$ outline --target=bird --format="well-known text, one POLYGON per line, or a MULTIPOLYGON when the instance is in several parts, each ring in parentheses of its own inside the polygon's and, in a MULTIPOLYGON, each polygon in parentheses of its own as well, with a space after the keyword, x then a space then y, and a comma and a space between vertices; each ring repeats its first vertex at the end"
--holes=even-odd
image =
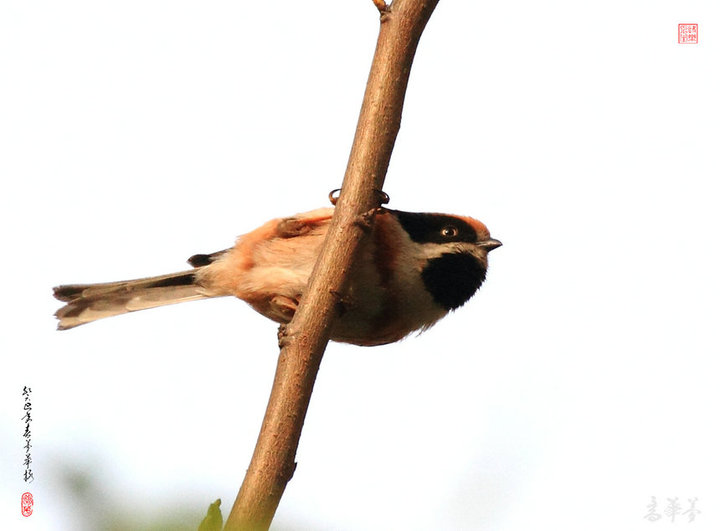
MULTIPOLYGON (((381 207, 375 210, 372 223, 352 266, 348 289, 342 296, 342 310, 333 325, 330 340, 364 346, 382 345, 401 340, 412 333, 425 331, 446 315, 464 305, 484 283, 488 267, 488 253, 503 244, 492 237, 484 223, 470 217, 446 214, 408 212, 381 207)), ((225 296, 234 296, 244 301, 262 315, 282 325, 291 320, 302 296, 328 229, 335 207, 327 207, 269 221, 253 231, 238 237, 233 247, 209 254, 196 254, 187 259, 192 269, 164 275, 107 283, 61 285, 53 288, 54 296, 67 304, 56 312, 59 330, 66 330, 103 318, 176 303, 225 296)))

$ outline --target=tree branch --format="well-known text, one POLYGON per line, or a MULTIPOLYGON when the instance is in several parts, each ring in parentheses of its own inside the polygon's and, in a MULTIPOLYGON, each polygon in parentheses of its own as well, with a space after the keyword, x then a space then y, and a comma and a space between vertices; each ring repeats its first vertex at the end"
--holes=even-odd
POLYGON ((383 14, 389 8, 384 0, 373 0, 374 5, 377 7, 381 14, 383 14))
POLYGON ((357 221, 362 214, 379 205, 376 190, 381 191, 400 124, 403 104, 412 63, 421 34, 439 0, 395 0, 391 5, 382 7, 380 32, 340 197, 324 244, 297 312, 284 331, 273 388, 251 463, 227 521, 225 529, 229 531, 268 529, 288 481, 292 477, 296 465, 294 460, 313 387, 338 306, 337 294, 345 292, 349 272, 365 229, 357 221))

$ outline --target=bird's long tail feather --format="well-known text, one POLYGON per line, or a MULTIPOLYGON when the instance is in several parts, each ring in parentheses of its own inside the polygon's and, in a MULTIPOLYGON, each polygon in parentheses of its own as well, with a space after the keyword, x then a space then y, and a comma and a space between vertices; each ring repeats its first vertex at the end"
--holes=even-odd
POLYGON ((195 271, 184 271, 171 274, 134 280, 95 284, 79 284, 58 286, 53 289, 55 298, 68 303, 54 314, 59 319, 58 330, 68 329, 103 318, 140 310, 193 300, 201 299, 215 296, 196 283, 195 271))

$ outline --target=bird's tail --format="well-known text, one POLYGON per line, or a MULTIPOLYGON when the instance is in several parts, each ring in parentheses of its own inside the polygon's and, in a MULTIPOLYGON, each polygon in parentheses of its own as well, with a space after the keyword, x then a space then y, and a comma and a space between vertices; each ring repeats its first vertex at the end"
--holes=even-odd
POLYGON ((79 284, 58 286, 53 289, 55 298, 68 303, 54 314, 59 320, 58 330, 68 329, 103 318, 155 307, 216 296, 196 283, 195 271, 184 271, 177 273, 134 280, 95 284, 79 284))

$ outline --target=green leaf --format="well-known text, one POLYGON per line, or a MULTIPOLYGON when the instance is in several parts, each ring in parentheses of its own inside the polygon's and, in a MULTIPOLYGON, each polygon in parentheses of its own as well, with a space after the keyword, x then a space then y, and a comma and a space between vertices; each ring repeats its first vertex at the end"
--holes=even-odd
POLYGON ((208 509, 207 514, 199 526, 198 531, 222 531, 223 520, 220 508, 221 500, 217 499, 215 502, 211 503, 208 509))

